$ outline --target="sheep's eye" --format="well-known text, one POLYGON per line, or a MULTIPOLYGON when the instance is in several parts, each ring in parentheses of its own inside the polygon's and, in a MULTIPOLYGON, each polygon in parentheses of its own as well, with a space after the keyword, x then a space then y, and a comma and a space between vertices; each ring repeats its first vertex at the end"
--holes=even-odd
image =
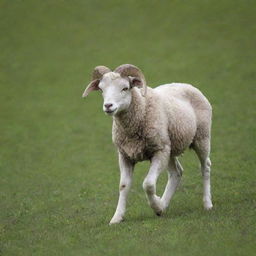
POLYGON ((123 91, 127 91, 129 89, 126 87, 121 90, 123 91))

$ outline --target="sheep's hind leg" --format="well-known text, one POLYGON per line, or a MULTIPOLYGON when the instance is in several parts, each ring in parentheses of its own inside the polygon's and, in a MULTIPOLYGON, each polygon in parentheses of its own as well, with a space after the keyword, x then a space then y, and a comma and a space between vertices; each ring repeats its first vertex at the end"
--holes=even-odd
POLYGON ((151 164, 150 169, 143 183, 143 189, 145 190, 148 200, 149 204, 156 214, 159 216, 161 215, 164 209, 164 206, 162 202, 161 198, 156 195, 156 183, 159 176, 162 171, 167 168, 169 160, 170 152, 170 151, 169 147, 166 147, 165 150, 157 152, 151 160, 151 164))
POLYGON ((176 157, 171 157, 169 162, 168 171, 168 180, 165 190, 161 199, 164 210, 168 207, 173 196, 180 182, 183 170, 182 166, 181 165, 176 157))
POLYGON ((201 170, 203 178, 203 199, 204 207, 207 211, 208 210, 212 209, 213 206, 211 198, 211 191, 210 178, 211 166, 211 162, 209 157, 210 151, 210 140, 211 139, 207 138, 206 139, 197 141, 194 142, 194 146, 193 147, 198 156, 199 159, 201 164, 201 170))

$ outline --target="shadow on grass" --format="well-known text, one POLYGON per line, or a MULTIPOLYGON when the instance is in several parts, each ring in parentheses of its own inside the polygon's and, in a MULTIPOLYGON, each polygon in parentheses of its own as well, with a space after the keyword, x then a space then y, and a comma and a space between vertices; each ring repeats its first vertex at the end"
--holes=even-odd
POLYGON ((152 210, 152 213, 142 214, 135 216, 131 216, 126 218, 125 221, 130 223, 132 222, 137 223, 147 221, 154 221, 169 220, 173 220, 182 218, 187 217, 191 217, 196 214, 197 215, 200 211, 200 214, 203 210, 201 211, 196 210, 198 209, 192 208, 188 208, 184 209, 180 208, 177 210, 178 209, 174 210, 170 209, 168 210, 160 216, 157 216, 152 210))

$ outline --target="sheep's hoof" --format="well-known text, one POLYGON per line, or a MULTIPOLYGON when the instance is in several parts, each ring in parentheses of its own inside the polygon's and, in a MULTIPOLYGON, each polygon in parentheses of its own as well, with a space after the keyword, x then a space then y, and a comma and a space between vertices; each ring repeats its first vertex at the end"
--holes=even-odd
POLYGON ((204 202, 204 209, 206 210, 210 210, 214 207, 213 206, 212 202, 204 202))
POLYGON ((204 206, 204 209, 208 211, 212 210, 213 209, 213 205, 209 206, 204 206))
POLYGON ((160 197, 156 196, 155 199, 155 203, 150 207, 152 207, 154 211, 157 216, 162 216, 162 215, 164 211, 164 206, 162 202, 160 197))
POLYGON ((154 213, 159 217, 161 217, 163 213, 163 211, 159 211, 154 213))
POLYGON ((118 224, 122 222, 123 220, 124 222, 124 218, 120 216, 116 216, 118 217, 113 217, 109 223, 109 225, 118 224))

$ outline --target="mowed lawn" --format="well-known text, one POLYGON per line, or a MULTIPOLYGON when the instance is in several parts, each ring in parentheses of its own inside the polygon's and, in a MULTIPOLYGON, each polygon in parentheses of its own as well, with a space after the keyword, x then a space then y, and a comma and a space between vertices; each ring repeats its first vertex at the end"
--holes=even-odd
MULTIPOLYGON (((256 252, 256 166, 255 162, 256 148, 255 134, 256 100, 256 2, 252 0, 234 0, 150 1, 48 0, 44 1, 24 0, 0 0, 0 255, 140 255, 187 255, 191 256, 242 255, 253 256, 256 252), (133 63, 142 69, 151 87, 170 82, 186 82, 194 85, 203 91, 213 105, 212 154, 212 188, 214 208, 211 212, 203 211, 202 198, 202 185, 198 162, 193 151, 187 151, 180 159, 185 170, 182 182, 166 214, 162 217, 155 216, 147 203, 142 187, 142 183, 149 166, 147 162, 138 164, 135 171, 133 186, 129 198, 126 219, 121 225, 107 226, 114 212, 118 196, 119 173, 116 152, 111 139, 111 118, 102 113, 102 99, 100 94, 92 93, 85 101, 80 96, 90 80, 91 72, 96 65, 105 65, 113 68, 124 63, 133 63)), ((158 183, 158 193, 162 194, 166 181, 166 174, 162 174, 158 183)))

